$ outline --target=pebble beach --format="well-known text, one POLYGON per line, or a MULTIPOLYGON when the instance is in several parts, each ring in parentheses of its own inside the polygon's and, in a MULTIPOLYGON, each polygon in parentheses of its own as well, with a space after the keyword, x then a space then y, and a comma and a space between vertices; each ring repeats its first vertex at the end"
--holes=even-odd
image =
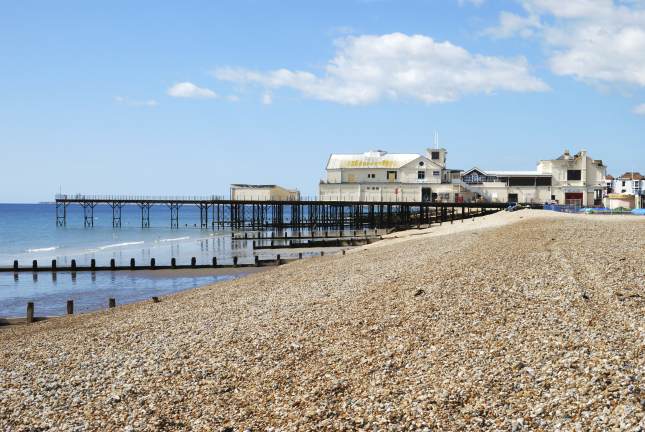
POLYGON ((468 221, 389 235, 385 240, 335 256, 313 257, 236 279, 161 298, 160 303, 142 302, 107 310, 0 329, 0 431, 167 431, 426 430, 599 430, 645 431, 645 217, 576 215, 524 209, 513 213, 503 212, 468 221))

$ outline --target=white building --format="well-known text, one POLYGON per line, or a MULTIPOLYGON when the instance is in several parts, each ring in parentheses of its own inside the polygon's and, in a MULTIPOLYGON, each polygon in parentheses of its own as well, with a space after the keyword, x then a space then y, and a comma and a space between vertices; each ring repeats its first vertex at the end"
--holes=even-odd
POLYGON ((431 201, 436 200, 453 201, 462 189, 461 185, 451 183, 451 170, 446 169, 446 149, 428 149, 427 154, 395 154, 379 150, 358 154, 331 154, 326 167, 326 180, 320 182, 319 195, 321 200, 336 201, 389 201, 393 202, 410 201, 431 201))
POLYGON ((232 200, 259 201, 289 201, 300 200, 300 192, 295 189, 287 189, 277 185, 261 185, 239 184, 232 184, 230 188, 230 196, 232 200))
POLYGON ((501 202, 538 203, 552 202, 582 206, 602 205, 602 201, 605 184, 606 168, 601 160, 593 160, 584 149, 574 156, 567 150, 558 158, 539 161, 536 171, 494 171, 482 170, 476 167, 462 174, 462 180, 475 195, 474 200, 483 199, 484 201, 501 202))
POLYGON ((607 207, 612 208, 622 207, 631 208, 645 208, 645 177, 638 172, 628 172, 617 178, 610 176, 606 176, 606 198, 605 202, 607 207))
POLYGON ((594 160, 583 150, 573 156, 567 150, 558 158, 539 161, 536 171, 513 171, 483 170, 476 167, 464 172, 448 169, 446 165, 447 150, 443 149, 428 149, 426 154, 390 154, 381 150, 358 154, 332 154, 327 164, 327 179, 320 183, 320 198, 324 200, 363 201, 419 201, 472 202, 476 201, 537 203, 554 202, 587 206, 601 205, 605 184, 606 168, 600 160, 594 160))

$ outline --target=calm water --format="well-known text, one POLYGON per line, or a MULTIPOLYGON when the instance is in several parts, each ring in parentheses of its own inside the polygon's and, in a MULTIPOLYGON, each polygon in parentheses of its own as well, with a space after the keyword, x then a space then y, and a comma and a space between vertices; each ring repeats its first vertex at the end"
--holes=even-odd
MULTIPOLYGON (((151 228, 140 229, 140 209, 135 206, 124 206, 122 213, 122 228, 113 229, 111 207, 99 206, 94 209, 94 228, 83 228, 83 210, 77 206, 69 206, 67 227, 55 227, 55 204, 0 204, 0 267, 11 267, 15 258, 23 265, 31 266, 32 259, 37 259, 41 266, 50 265, 52 259, 56 259, 59 266, 67 265, 75 258, 78 265, 89 265, 90 259, 96 259, 97 265, 108 265, 112 257, 121 265, 128 265, 132 257, 139 263, 149 263, 151 258, 155 258, 158 265, 168 265, 172 256, 180 263, 188 264, 193 256, 200 263, 210 263, 214 255, 223 263, 231 261, 233 256, 240 256, 240 263, 252 259, 251 242, 231 242, 231 231, 202 230, 193 226, 199 225, 199 209, 193 206, 182 207, 180 211, 180 228, 170 230, 170 210, 162 206, 151 207, 150 216, 151 228)), ((35 301, 37 315, 53 315, 63 313, 66 299, 75 300, 75 310, 82 311, 105 307, 108 297, 115 297, 118 303, 126 303, 208 284, 226 278, 221 276, 177 277, 148 276, 130 273, 97 272, 94 277, 88 273, 78 273, 74 279, 70 273, 57 273, 55 280, 50 273, 41 273, 36 276, 30 273, 21 273, 16 279, 13 273, 0 273, 0 316, 24 316, 27 301, 35 301)))

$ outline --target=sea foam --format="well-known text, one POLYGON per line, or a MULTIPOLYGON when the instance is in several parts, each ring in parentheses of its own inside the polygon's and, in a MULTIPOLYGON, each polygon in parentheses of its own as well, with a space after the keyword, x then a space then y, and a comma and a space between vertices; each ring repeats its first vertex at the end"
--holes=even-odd
POLYGON ((113 248, 123 247, 126 246, 142 244, 145 242, 143 241, 137 241, 133 242, 126 242, 101 246, 97 249, 102 250, 113 248))
POLYGON ((184 237, 172 238, 164 239, 160 239, 159 242, 169 242, 185 240, 190 239, 190 237, 188 236, 184 237))
POLYGON ((27 249, 28 254, 29 253, 48 252, 53 251, 59 248, 58 246, 52 246, 50 247, 39 248, 27 249))

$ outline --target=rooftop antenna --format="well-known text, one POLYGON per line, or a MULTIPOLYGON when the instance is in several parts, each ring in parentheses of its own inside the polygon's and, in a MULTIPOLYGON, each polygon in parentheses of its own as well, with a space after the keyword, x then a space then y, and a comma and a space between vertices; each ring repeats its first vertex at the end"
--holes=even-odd
POLYGON ((435 131, 433 133, 433 138, 435 149, 439 149, 439 138, 438 133, 439 132, 435 131))

